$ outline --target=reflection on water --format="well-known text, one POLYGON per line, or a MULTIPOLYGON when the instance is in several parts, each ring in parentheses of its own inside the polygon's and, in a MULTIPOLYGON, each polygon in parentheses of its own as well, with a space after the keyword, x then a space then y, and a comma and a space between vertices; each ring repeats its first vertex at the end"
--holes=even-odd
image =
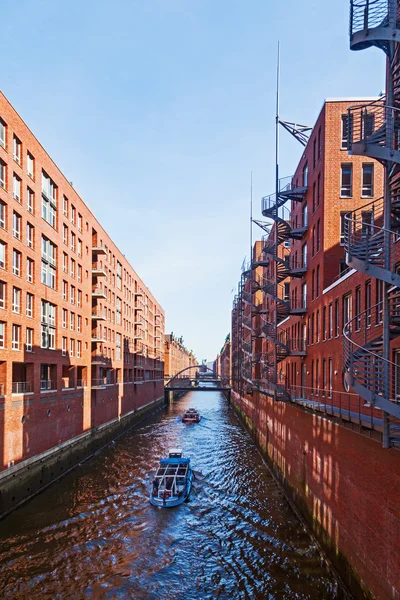
POLYGON ((250 439, 219 392, 191 392, 174 405, 123 437, 0 523, 0 598, 24 599, 89 598, 114 599, 147 599, 188 600, 202 598, 237 599, 336 599, 336 583, 325 570, 311 541, 289 508, 276 484, 267 471, 250 439), (173 446, 182 447, 185 455, 191 457, 196 475, 189 502, 170 510, 151 507, 148 499, 151 482, 159 459, 173 446), (188 406, 197 406, 203 417, 199 425, 184 425, 178 417, 188 406))

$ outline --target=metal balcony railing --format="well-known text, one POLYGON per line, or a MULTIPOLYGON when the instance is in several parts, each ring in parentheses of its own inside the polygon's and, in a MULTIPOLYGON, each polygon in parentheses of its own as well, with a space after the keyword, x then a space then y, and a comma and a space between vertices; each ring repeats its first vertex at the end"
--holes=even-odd
POLYGON ((347 255, 347 263, 350 267, 369 274, 390 284, 400 285, 400 276, 399 272, 400 262, 400 234, 383 228, 383 198, 350 212, 345 216, 344 239, 344 244, 347 255))
POLYGON ((361 106, 351 107, 348 110, 348 117, 350 125, 348 128, 348 149, 350 154, 368 156, 376 159, 384 163, 390 161, 400 163, 399 138, 400 140, 400 109, 385 105, 385 99, 381 99, 361 106))
POLYGON ((307 347, 306 340, 302 338, 290 338, 289 343, 290 355, 295 356, 302 356, 306 355, 307 351, 307 347))
POLYGON ((301 297, 299 298, 295 297, 291 297, 290 300, 290 314, 302 314, 306 313, 307 309, 307 304, 306 297, 301 297))
MULTIPOLYGON (((12 394, 31 393, 33 390, 33 383, 29 381, 24 381, 20 382, 12 382, 12 394)), ((4 392, 0 390, 0 394, 1 396, 4 392)))
POLYGON ((350 5, 350 25, 349 29, 351 50, 361 50, 374 45, 388 52, 388 41, 398 41, 398 33, 396 19, 397 0, 351 0, 350 5))
MULTIPOLYGON (((343 352, 345 379, 348 385, 353 387, 365 400, 382 408, 394 416, 400 417, 400 365, 386 359, 383 355, 383 330, 382 326, 378 328, 371 326, 371 316, 383 310, 383 301, 356 315, 345 326, 343 332, 343 352)), ((388 318, 392 326, 400 327, 400 299, 399 294, 394 294, 389 299, 389 313, 388 318)))

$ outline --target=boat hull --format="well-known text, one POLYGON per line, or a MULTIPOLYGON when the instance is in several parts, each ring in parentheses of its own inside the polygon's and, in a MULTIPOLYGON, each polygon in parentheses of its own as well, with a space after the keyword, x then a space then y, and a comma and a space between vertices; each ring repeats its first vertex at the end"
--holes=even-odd
POLYGON ((150 503, 154 506, 162 508, 170 508, 178 506, 187 500, 190 494, 193 477, 193 473, 191 469, 188 474, 185 488, 179 496, 173 496, 163 499, 153 495, 151 491, 150 498, 150 503))

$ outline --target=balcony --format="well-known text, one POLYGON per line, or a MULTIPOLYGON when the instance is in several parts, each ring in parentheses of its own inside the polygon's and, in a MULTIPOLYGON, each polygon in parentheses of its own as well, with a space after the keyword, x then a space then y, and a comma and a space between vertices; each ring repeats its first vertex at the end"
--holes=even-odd
POLYGON ((134 381, 134 385, 140 384, 139 385, 144 383, 144 379, 143 376, 135 376, 134 381))
POLYGON ((87 387, 87 385, 86 380, 82 379, 78 379, 77 382, 77 387, 79 388, 83 388, 87 387))
POLYGON ((292 178, 284 178, 287 180, 280 180, 280 189, 278 194, 281 199, 284 199, 284 201, 293 200, 299 202, 303 201, 307 192, 308 186, 307 176, 304 173, 304 181, 300 184, 292 178))
POLYGON ((293 216, 291 220, 291 225, 290 238, 298 240, 302 239, 306 233, 308 229, 308 219, 307 212, 304 212, 294 218, 293 216))
POLYGON ((303 277, 307 272, 307 261, 305 257, 300 258, 300 260, 293 257, 289 257, 289 275, 292 277, 303 277))
POLYGON ((92 320, 106 320, 107 318, 106 313, 106 309, 105 309, 102 311, 98 309, 93 309, 92 314, 92 320))
POLYGON ((350 48, 355 51, 365 49, 374 45, 389 54, 390 42, 396 42, 400 42, 400 31, 398 27, 396 16, 397 0, 351 0, 350 13, 350 48))
POLYGON ((383 99, 360 106, 352 107, 348 108, 348 118, 351 125, 348 129, 348 150, 350 155, 358 155, 374 158, 384 163, 390 161, 400 164, 399 136, 400 134, 400 110, 386 105, 383 99))
POLYGON ((94 245, 92 248, 92 252, 93 254, 102 255, 107 255, 107 251, 106 248, 100 245, 94 245))
POLYGON ((70 378, 62 378, 62 389, 69 389, 74 388, 74 384, 72 379, 70 378))
POLYGON ((290 339, 289 342, 289 347, 290 353, 289 351, 290 356, 306 357, 307 353, 307 349, 306 340, 304 339, 290 339))
POLYGON ((93 289, 92 293, 92 297, 95 298, 102 298, 107 299, 107 296, 103 287, 99 286, 97 286, 93 289))
POLYGON ((303 315, 307 313, 307 307, 306 298, 301 298, 299 299, 295 298, 291 298, 290 301, 289 314, 292 315, 303 315))
POLYGON ((51 380, 41 380, 40 383, 40 390, 43 391, 57 391, 57 385, 55 381, 51 380))
POLYGON ((92 333, 92 337, 91 339, 92 343, 107 343, 107 340, 105 336, 99 335, 101 334, 92 333))
POLYGON ((91 364, 94 365, 105 365, 109 363, 111 364, 111 358, 109 358, 103 355, 95 354, 93 356, 92 354, 91 364))
POLYGON ((143 297, 144 295, 142 291, 135 291, 135 297, 143 297))
POLYGON ((97 277, 103 276, 106 277, 107 275, 106 269, 100 264, 96 262, 92 264, 92 276, 97 277))
MULTIPOLYGON (((13 380, 12 385, 12 394, 17 394, 32 393, 33 391, 33 383, 29 381, 15 382, 13 380)), ((1 383, 2 391, 0 388, 0 395, 3 395, 4 391, 4 387, 1 383)))

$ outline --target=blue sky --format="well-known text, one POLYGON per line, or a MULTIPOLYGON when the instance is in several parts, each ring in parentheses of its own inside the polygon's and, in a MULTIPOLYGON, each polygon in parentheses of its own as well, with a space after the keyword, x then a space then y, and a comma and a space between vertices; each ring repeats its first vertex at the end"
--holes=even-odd
MULTIPOLYGON (((326 97, 378 95, 384 85, 384 58, 379 51, 350 52, 348 42, 349 0, 288 0, 279 3, 268 0, 112 0, 3 0, 1 10, 2 34, 2 90, 105 227, 165 309, 167 316, 167 330, 182 336, 200 359, 213 360, 230 328, 231 290, 237 285, 242 261, 248 250, 249 181, 253 170, 253 192, 256 217, 262 196, 274 190, 275 67, 277 40, 281 42, 281 114, 284 119, 313 124, 326 97)), ((291 175, 301 154, 300 145, 282 131, 281 176, 291 175)))

